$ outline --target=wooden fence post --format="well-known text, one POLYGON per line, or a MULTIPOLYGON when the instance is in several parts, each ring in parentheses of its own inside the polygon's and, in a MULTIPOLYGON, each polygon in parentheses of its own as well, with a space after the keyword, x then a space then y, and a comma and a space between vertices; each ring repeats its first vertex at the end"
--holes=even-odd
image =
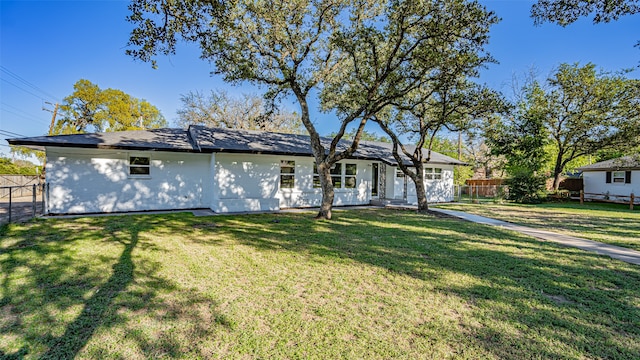
POLYGON ((631 193, 630 196, 630 210, 633 210, 634 208, 634 204, 635 198, 634 193, 631 193))
POLYGON ((584 205, 584 190, 580 190, 580 204, 583 205, 584 205))

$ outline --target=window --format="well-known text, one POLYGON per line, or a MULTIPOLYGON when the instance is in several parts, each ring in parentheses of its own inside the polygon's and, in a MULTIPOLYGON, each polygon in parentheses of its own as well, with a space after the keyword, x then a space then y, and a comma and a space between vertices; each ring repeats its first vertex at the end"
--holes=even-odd
POLYGON ((405 176, 404 171, 403 173, 402 169, 396 169, 396 178, 404 178, 405 176))
POLYGON ((334 188, 342 188, 342 165, 341 163, 337 163, 335 164, 334 164, 330 171, 333 185, 334 185, 334 188))
POLYGON ((130 156, 129 161, 129 176, 146 176, 150 175, 150 158, 148 157, 134 156, 130 156))
POLYGON ((624 183, 625 181, 625 171, 613 171, 612 174, 613 183, 624 183))
POLYGON ((442 179, 442 169, 440 168, 426 168, 424 169, 425 173, 425 179, 430 180, 438 180, 442 179))
POLYGON ((295 180, 295 161, 287 160, 281 160, 280 167, 280 188, 294 188, 295 180))
POLYGON ((355 188, 356 186, 356 181, 357 165, 355 164, 345 164, 345 178, 344 180, 345 188, 355 188))
MULTIPOLYGON (((356 184, 357 164, 348 164, 336 163, 330 170, 331 177, 334 188, 356 188, 356 184)), ((313 188, 320 188, 321 186, 318 173, 316 164, 314 162, 313 171, 314 169, 313 182, 313 188)))

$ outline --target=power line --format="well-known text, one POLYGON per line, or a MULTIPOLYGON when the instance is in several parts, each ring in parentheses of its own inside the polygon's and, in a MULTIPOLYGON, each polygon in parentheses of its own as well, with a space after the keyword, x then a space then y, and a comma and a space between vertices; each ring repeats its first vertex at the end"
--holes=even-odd
POLYGON ((42 124, 46 125, 48 124, 44 121, 33 118, 29 118, 25 116, 15 112, 5 109, 1 110, 4 112, 5 112, 21 117, 28 120, 36 121, 42 124))
POLYGON ((4 130, 0 129, 0 133, 4 134, 2 135, 10 136, 27 137, 27 136, 13 132, 6 130, 4 130))
POLYGON ((44 100, 44 98, 43 97, 33 93, 33 92, 27 90, 7 80, 2 78, 1 80, 23 91, 29 94, 34 96, 39 99, 44 100))
POLYGON ((10 113, 12 114, 28 120, 35 121, 40 122, 38 123, 46 124, 46 122, 40 119, 39 119, 34 115, 28 113, 18 108, 5 103, 1 103, 1 106, 11 108, 21 113, 17 113, 6 109, 6 108, 1 110, 4 112, 10 113))
POLYGON ((59 101, 59 99, 55 96, 45 91, 39 87, 23 78, 5 67, 0 65, 0 70, 32 89, 43 94, 51 99, 56 100, 54 101, 59 101))

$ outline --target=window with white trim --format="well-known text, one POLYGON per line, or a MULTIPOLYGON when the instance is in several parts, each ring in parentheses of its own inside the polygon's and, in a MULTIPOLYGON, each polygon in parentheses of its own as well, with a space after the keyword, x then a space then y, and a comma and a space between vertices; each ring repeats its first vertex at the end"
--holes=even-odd
POLYGON ((440 168, 426 168, 424 169, 425 179, 430 180, 438 180, 442 179, 442 169, 440 168))
MULTIPOLYGON (((335 163, 330 170, 332 181, 334 188, 356 188, 357 180, 356 182, 357 168, 357 164, 349 164, 335 163)), ((313 168, 313 188, 320 188, 321 186, 318 172, 316 163, 314 161, 313 168)))
POLYGON ((295 161, 289 160, 281 160, 280 165, 280 188, 294 188, 295 182, 295 161))
POLYGON ((625 171, 613 171, 612 174, 612 179, 613 183, 625 183, 625 171))
POLYGON ((142 156, 129 156, 129 176, 150 176, 150 158, 142 156))
POLYGON ((356 188, 356 181, 357 165, 355 164, 345 164, 344 185, 345 188, 356 188))

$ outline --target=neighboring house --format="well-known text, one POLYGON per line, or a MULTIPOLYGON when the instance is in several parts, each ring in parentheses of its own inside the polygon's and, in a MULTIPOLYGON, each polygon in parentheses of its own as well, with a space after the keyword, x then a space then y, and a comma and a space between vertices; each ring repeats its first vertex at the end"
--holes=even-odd
MULTIPOLYGON (((165 129, 51 136, 9 139, 9 143, 46 151, 46 180, 49 184, 47 206, 49 213, 60 214, 67 213, 118 212, 175 209, 209 208, 216 212, 261 211, 295 207, 320 206, 322 195, 308 136, 192 126, 187 129, 165 129)), ((378 199, 403 199, 410 203, 417 203, 414 184, 399 169, 393 156, 391 144, 375 142, 362 142, 352 157, 338 163, 332 171, 335 190, 335 205, 363 205, 378 199)), ((453 165, 464 165, 459 161, 432 151, 431 161, 426 166, 426 184, 429 202, 453 201, 453 165)))
POLYGON ((600 162, 578 168, 583 174, 583 186, 586 198, 613 200, 618 200, 619 196, 627 198, 623 200, 628 201, 628 197, 633 193, 636 197, 636 204, 640 195, 640 154, 600 162))

